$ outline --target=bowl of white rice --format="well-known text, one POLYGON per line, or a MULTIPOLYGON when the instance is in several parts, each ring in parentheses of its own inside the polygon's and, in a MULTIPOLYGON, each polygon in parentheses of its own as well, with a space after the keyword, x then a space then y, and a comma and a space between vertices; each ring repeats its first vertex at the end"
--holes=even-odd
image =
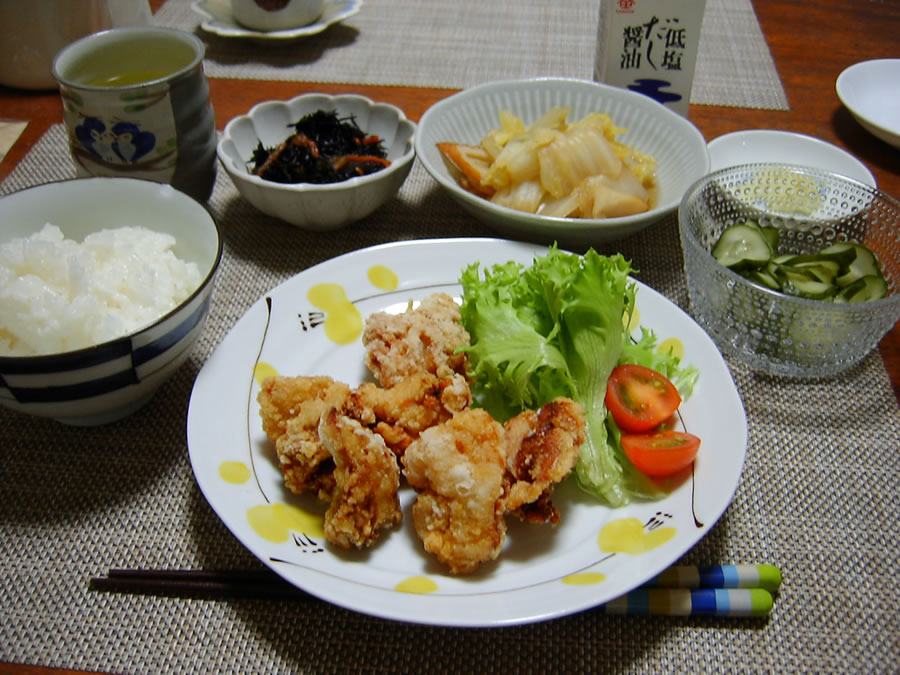
POLYGON ((202 204, 168 185, 128 178, 84 178, 41 185, 0 197, 0 404, 19 412, 51 418, 67 424, 92 425, 114 422, 141 408, 188 357, 205 324, 223 247, 218 225, 202 204))

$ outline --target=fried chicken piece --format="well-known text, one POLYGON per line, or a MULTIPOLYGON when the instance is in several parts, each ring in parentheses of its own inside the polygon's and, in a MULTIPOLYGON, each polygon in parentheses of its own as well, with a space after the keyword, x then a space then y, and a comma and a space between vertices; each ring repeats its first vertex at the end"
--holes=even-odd
POLYGON ((559 398, 534 411, 525 411, 504 423, 506 463, 506 488, 505 509, 525 521, 559 523, 559 514, 550 498, 555 485, 563 480, 573 469, 579 457, 579 449, 584 440, 586 420, 583 407, 571 399, 559 398))
POLYGON ((503 508, 505 461, 504 431, 502 425, 482 409, 469 409, 458 413, 448 421, 425 430, 407 449, 402 459, 406 479, 418 493, 412 508, 414 526, 426 549, 458 575, 473 572, 485 561, 496 559, 505 540, 506 530, 503 508))
POLYGON ((350 387, 327 376, 308 377, 304 376, 288 377, 276 376, 266 378, 257 397, 264 430, 274 445, 287 488, 298 494, 309 492, 321 501, 330 502, 335 490, 334 464, 331 454, 320 440, 318 431, 321 414, 332 408, 344 408, 350 396, 350 387))
POLYGON ((363 383, 351 393, 347 414, 373 429, 383 437, 388 446, 400 457, 407 448, 425 429, 448 420, 456 413, 469 407, 471 403, 471 394, 468 383, 464 377, 455 373, 442 379, 431 373, 420 372, 406 377, 391 387, 381 388, 371 383, 363 383))
POLYGON ((274 443, 285 433, 287 421, 299 413, 299 404, 309 399, 317 397, 319 393, 335 383, 332 378, 323 376, 313 377, 297 377, 273 376, 265 379, 261 384, 261 390, 257 396, 263 428, 270 440, 274 443))
POLYGON ((359 422, 339 413, 333 406, 321 416, 318 427, 319 438, 334 460, 334 476, 336 487, 331 504, 325 515, 324 529, 327 540, 335 545, 346 549, 371 547, 375 542, 381 530, 400 522, 402 515, 398 494, 400 477, 400 469, 395 455, 386 446, 380 436, 362 426, 359 422))
POLYGON ((470 344, 470 337, 462 324, 459 307, 450 296, 442 293, 435 293, 425 298, 415 309, 410 308, 402 314, 374 313, 366 319, 362 342, 366 348, 366 364, 377 380, 383 387, 391 387, 410 375, 419 372, 428 372, 443 378, 455 373, 465 376, 467 360, 465 353, 454 353, 458 346, 470 344))

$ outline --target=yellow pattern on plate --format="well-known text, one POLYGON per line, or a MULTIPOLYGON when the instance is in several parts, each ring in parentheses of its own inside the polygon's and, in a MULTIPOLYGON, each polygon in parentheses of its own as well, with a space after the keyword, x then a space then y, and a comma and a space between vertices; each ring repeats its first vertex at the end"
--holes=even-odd
POLYGON ((593 572, 585 572, 583 573, 578 573, 567 576, 562 579, 563 583, 570 585, 582 586, 587 585, 593 585, 601 583, 607 579, 605 574, 593 572))
POLYGON ((426 594, 434 592, 438 590, 437 584, 431 579, 427 577, 415 576, 417 577, 410 577, 399 583, 395 586, 395 590, 401 592, 419 594, 426 594))
POLYGON ((247 512, 248 521, 255 532, 265 540, 275 543, 283 543, 289 539, 291 531, 299 532, 314 538, 324 538, 323 521, 322 517, 304 511, 294 506, 276 502, 268 505, 258 505, 250 508, 247 512))
POLYGON ((276 376, 280 373, 271 365, 265 362, 258 362, 254 370, 254 377, 258 385, 262 386, 262 383, 267 377, 276 376))
POLYGON ((635 306, 629 320, 627 314, 623 316, 623 323, 625 326, 626 332, 629 336, 640 327, 640 313, 637 307, 635 306))
POLYGON ((351 344, 361 335, 363 327, 363 320, 357 308, 348 300, 344 288, 337 284, 327 283, 313 285, 307 293, 307 297, 312 304, 326 312, 325 325, 326 336, 335 343, 341 345, 351 344))
POLYGON ((684 360, 684 344, 679 338, 671 337, 661 342, 657 347, 657 352, 661 354, 669 353, 676 358, 684 360))
POLYGON ((380 289, 388 291, 392 291, 396 289, 399 283, 397 275, 389 268, 383 265, 373 265, 368 270, 367 276, 371 284, 380 289))
POLYGON ((245 463, 237 461, 223 461, 219 466, 219 476, 226 482, 234 484, 241 484, 247 481, 251 475, 250 470, 245 463))
POLYGON ((598 545, 604 552, 613 553, 625 553, 636 555, 649 552, 667 542, 675 536, 676 528, 667 527, 646 531, 641 521, 635 518, 623 518, 611 521, 604 526, 598 536, 598 545))

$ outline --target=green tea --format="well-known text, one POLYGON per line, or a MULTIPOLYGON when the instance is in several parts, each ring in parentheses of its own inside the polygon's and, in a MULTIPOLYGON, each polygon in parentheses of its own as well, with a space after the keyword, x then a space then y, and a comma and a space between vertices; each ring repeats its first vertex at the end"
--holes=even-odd
POLYGON ((152 70, 148 69, 101 76, 90 79, 84 83, 90 86, 96 86, 115 87, 135 85, 154 80, 167 76, 172 71, 164 70, 152 70))

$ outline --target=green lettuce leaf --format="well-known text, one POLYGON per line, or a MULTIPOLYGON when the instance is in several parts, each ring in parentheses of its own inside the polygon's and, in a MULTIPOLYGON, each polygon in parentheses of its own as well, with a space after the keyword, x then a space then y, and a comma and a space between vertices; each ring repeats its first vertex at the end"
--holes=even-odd
POLYGON ((605 395, 609 374, 619 361, 626 344, 625 328, 633 311, 636 287, 629 279, 630 263, 618 254, 607 258, 591 249, 583 256, 563 252, 553 245, 546 256, 537 257, 530 268, 511 262, 493 266, 481 275, 478 262, 466 268, 460 278, 463 294, 461 311, 463 322, 472 338, 468 351, 475 402, 502 421, 526 408, 538 408, 557 397, 568 396, 584 406, 587 423, 586 438, 575 470, 580 486, 615 507, 626 503, 631 499, 624 483, 622 462, 609 442, 606 421, 605 395))

